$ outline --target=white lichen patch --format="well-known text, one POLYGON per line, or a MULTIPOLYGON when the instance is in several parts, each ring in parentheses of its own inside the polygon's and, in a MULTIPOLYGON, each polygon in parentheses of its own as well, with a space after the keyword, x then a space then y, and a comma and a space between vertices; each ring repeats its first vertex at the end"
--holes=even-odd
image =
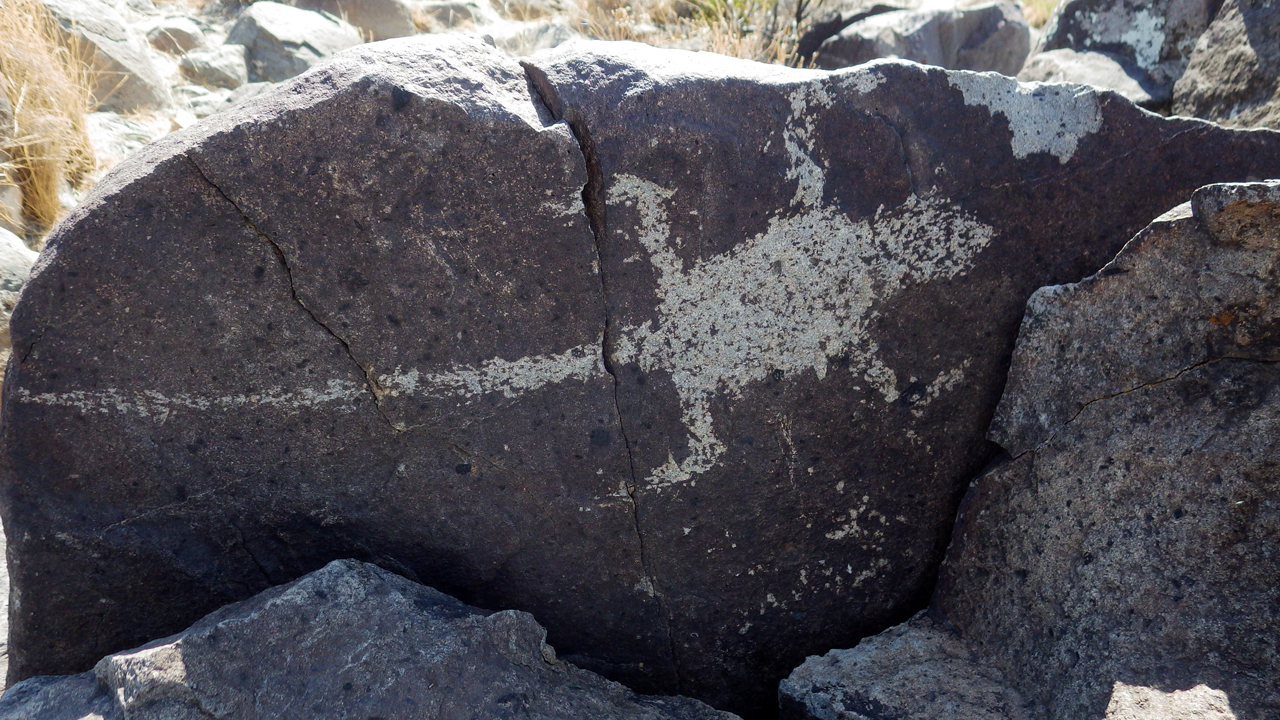
POLYGON ((403 394, 432 397, 456 397, 467 400, 491 393, 499 393, 508 398, 515 398, 548 385, 573 380, 585 380, 606 374, 600 350, 600 344, 578 346, 557 354, 525 357, 514 360, 494 358, 475 365, 458 364, 440 372, 423 372, 415 368, 405 370, 398 367, 393 372, 379 376, 378 382, 384 388, 383 397, 393 397, 403 394))
POLYGON ((886 81, 885 76, 881 73, 863 66, 856 66, 847 70, 839 71, 840 82, 843 88, 855 90, 862 94, 870 93, 886 81))
POLYGON ((1118 37, 1122 42, 1133 48, 1136 62, 1142 69, 1150 71, 1159 63, 1161 52, 1166 39, 1164 30, 1165 18, 1163 14, 1153 14, 1144 9, 1139 9, 1132 17, 1130 27, 1118 37))
POLYGON ((821 379, 827 372, 829 358, 848 355, 859 373, 872 365, 874 348, 866 335, 871 306, 909 282, 956 276, 968 268, 976 254, 990 242, 993 230, 942 199, 914 196, 900 207, 880 210, 875 216, 855 220, 828 208, 814 207, 799 214, 773 218, 767 230, 724 254, 700 260, 687 267, 675 252, 681 240, 672 236, 665 205, 674 192, 634 176, 615 177, 609 201, 634 207, 640 220, 634 234, 658 272, 657 321, 623 329, 616 349, 618 362, 637 362, 644 371, 668 371, 679 394, 683 422, 688 432, 688 453, 682 460, 672 455, 647 478, 651 488, 686 483, 713 467, 726 448, 715 434, 711 399, 724 396, 736 398, 746 386, 773 376, 812 372, 821 379))
POLYGON ((289 412, 322 407, 336 407, 349 410, 354 409, 356 399, 365 391, 364 386, 353 382, 333 379, 322 389, 303 388, 299 389, 270 388, 256 393, 219 396, 187 394, 165 395, 153 390, 134 391, 114 388, 92 391, 70 391, 47 393, 33 393, 25 388, 16 388, 16 401, 73 408, 84 413, 113 414, 130 414, 164 423, 174 410, 185 409, 203 412, 261 407, 271 407, 289 412))
POLYGON ((949 72, 949 83, 962 92, 966 105, 980 105, 989 109, 991 113, 1005 115, 1012 135, 1012 150, 1015 157, 1022 159, 1034 153, 1051 153, 1064 164, 1073 157, 1081 141, 1101 128, 1102 116, 1096 90, 1086 85, 1025 83, 994 73, 949 72))
POLYGON ((925 412, 925 407, 945 392, 949 392, 958 386, 963 380, 967 369, 971 363, 971 359, 966 359, 960 366, 939 374, 925 389, 922 397, 912 404, 912 413, 917 417, 922 417, 925 412))
POLYGON ((881 513, 873 509, 868 509, 870 501, 869 496, 863 495, 859 507, 851 509, 835 521, 842 523, 840 527, 824 534, 830 540, 841 540, 849 537, 858 538, 872 534, 883 537, 883 529, 887 522, 887 518, 881 513), (870 527, 863 527, 858 524, 861 518, 870 527), (879 528, 871 527, 872 523, 878 523, 879 528))

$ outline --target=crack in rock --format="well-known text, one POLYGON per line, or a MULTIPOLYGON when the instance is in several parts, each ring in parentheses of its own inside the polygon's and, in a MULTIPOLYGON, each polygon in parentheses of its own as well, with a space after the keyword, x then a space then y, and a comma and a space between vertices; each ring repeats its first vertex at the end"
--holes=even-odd
POLYGON ((188 155, 184 157, 201 177, 213 190, 236 210, 248 229, 271 247, 286 275, 290 294, 295 303, 321 328, 341 345, 347 355, 360 371, 366 382, 365 386, 372 397, 375 411, 378 415, 393 432, 401 431, 386 414, 381 405, 381 397, 385 390, 380 384, 372 368, 363 366, 355 356, 349 343, 319 318, 317 314, 302 301, 298 294, 292 269, 282 248, 253 222, 246 212, 205 173, 196 160, 188 155))

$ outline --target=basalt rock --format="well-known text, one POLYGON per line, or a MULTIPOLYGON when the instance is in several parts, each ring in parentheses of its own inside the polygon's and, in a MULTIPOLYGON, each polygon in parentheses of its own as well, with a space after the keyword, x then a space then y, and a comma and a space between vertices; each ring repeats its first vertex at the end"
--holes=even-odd
POLYGON ((246 50, 249 79, 253 81, 278 82, 296 76, 329 55, 364 42, 358 29, 335 15, 297 8, 268 0, 261 0, 252 4, 241 13, 228 33, 227 44, 243 45, 246 50))
POLYGON ((1280 127, 1280 4, 1226 0, 1210 27, 1201 35, 1191 56, 1187 70, 1175 86, 1173 108, 1175 112, 1205 118, 1226 125, 1241 127, 1280 127))
POLYGON ((955 541, 944 565, 935 605, 970 643, 1000 668, 1051 720, 1103 716, 1134 717, 1144 693, 1156 704, 1204 706, 1203 717, 1275 717, 1280 711, 1280 654, 1273 640, 1280 623, 1280 560, 1274 550, 1280 532, 1280 450, 1275 442, 1280 421, 1280 183, 1207 186, 1138 235, 1111 264, 1083 283, 1043 288, 1029 302, 1007 388, 991 433, 1013 455, 976 481, 958 519, 955 541), (1225 702, 1236 716, 1214 710, 1225 702))
POLYGON ((764 715, 776 704, 773 686, 807 655, 853 644, 909 617, 926 603, 964 487, 996 451, 986 439, 1026 300, 1041 285, 1075 281, 1096 271, 1149 219, 1208 182, 1280 174, 1280 135, 1153 117, 1118 97, 1075 86, 1022 86, 1008 78, 888 62, 827 74, 627 44, 576 44, 521 65, 481 41, 425 37, 356 48, 282 86, 150 146, 115 171, 53 235, 13 319, 15 356, 5 383, 3 504, 14 588, 11 678, 85 671, 100 657, 176 632, 213 609, 348 556, 377 562, 480 607, 532 611, 568 660, 644 691, 690 694, 723 708, 764 715))
POLYGON ((1046 26, 1038 52, 1066 48, 1082 51, 1104 52, 1117 57, 1158 103, 1168 103, 1175 83, 1186 69, 1197 40, 1209 25, 1222 0, 1068 0, 1058 5, 1046 26))
POLYGON ((1035 54, 1017 75, 1019 80, 1031 82, 1063 82, 1085 84, 1116 92, 1138 105, 1150 108, 1164 105, 1168 102, 1167 91, 1153 88, 1154 94, 1143 87, 1139 79, 1144 77, 1122 58, 1101 52, 1075 50, 1064 48, 1035 54))
POLYGON ((816 66, 827 69, 848 67, 880 58, 894 57, 947 68, 997 72, 1015 76, 1022 67, 1030 50, 1030 28, 1017 5, 1009 2, 998 2, 976 7, 945 9, 932 8, 879 13, 850 24, 822 43, 812 58, 816 66))
POLYGON ((910 621, 861 642, 856 648, 834 651, 808 659, 778 686, 782 720, 1034 720, 1037 716, 999 670, 976 659, 970 646, 924 611, 910 621))
POLYGON ((58 678, 43 676, 15 685, 0 700, 2 720, 56 720, 87 718, 114 720, 165 720, 214 717, 337 720, 445 718, 555 720, 738 720, 688 698, 640 696, 622 686, 563 662, 545 641, 545 631, 530 614, 517 611, 485 612, 372 565, 342 559, 300 579, 212 613, 179 634, 101 659, 90 673, 58 678))

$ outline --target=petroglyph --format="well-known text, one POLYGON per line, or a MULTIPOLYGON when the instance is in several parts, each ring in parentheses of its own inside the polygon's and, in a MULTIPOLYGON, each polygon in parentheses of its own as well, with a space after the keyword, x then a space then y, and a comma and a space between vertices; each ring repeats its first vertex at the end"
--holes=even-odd
POLYGON ((392 397, 404 394, 419 396, 473 398, 498 391, 508 398, 515 398, 548 385, 573 380, 583 380, 607 375, 600 349, 603 337, 597 344, 578 346, 554 355, 524 357, 513 361, 496 357, 477 366, 457 365, 442 373, 423 373, 416 369, 403 370, 398 367, 393 372, 379 376, 379 383, 384 388, 383 397, 392 397))
POLYGON ((350 410, 355 408, 355 399, 366 391, 362 384, 332 378, 325 389, 297 389, 271 388, 255 393, 215 397, 186 394, 167 396, 155 391, 134 391, 111 388, 94 391, 73 391, 42 393, 32 393, 25 388, 15 389, 17 401, 74 408, 85 413, 117 413, 134 414, 163 424, 175 409, 187 409, 205 412, 228 409, 242 409, 257 406, 267 406, 292 411, 329 406, 350 410))
POLYGON ((1074 155, 1081 140, 1099 130, 1102 123, 1102 114, 1095 90, 1085 85, 1025 83, 994 73, 980 73, 957 71, 948 74, 950 84, 961 91, 966 105, 982 105, 992 113, 1004 115, 1012 133, 1012 150, 1016 158, 1026 158, 1032 153, 1043 152, 1053 154, 1064 165, 1074 155))

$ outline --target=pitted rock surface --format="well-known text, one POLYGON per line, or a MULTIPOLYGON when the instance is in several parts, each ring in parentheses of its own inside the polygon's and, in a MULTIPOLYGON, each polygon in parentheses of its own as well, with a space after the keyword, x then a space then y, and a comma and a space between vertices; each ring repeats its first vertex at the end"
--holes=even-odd
POLYGON ((776 703, 772 685, 809 655, 855 644, 924 606, 963 488, 995 451, 985 439, 1026 300, 1041 285, 1075 281, 1099 269, 1149 219, 1209 182, 1280 174, 1280 135, 1153 117, 1118 97, 1075 86, 1024 86, 995 74, 953 73, 898 61, 825 74, 625 44, 581 44, 519 65, 480 41, 432 37, 360 47, 207 122, 152 145, 111 175, 52 237, 13 319, 15 355, 4 387, 4 509, 14 576, 12 679, 85 670, 100 657, 175 632, 213 609, 347 556, 376 561, 481 607, 532 611, 569 660, 645 691, 690 694, 722 708, 763 715, 776 703))
POLYGON ((907 622, 864 640, 856 648, 833 650, 823 656, 812 656, 779 685, 781 720, 959 720, 1033 720, 1039 716, 1009 684, 999 670, 976 659, 974 651, 951 630, 924 611, 907 622))
POLYGON ((1176 716, 1138 713, 1141 707, 1201 708, 1194 717, 1272 717, 1280 713, 1280 655, 1274 642, 1280 604, 1280 562, 1273 547, 1280 532, 1280 459, 1275 439, 1280 431, 1280 328, 1275 305, 1280 289, 1280 183, 1209 186, 1147 228, 1096 276, 1077 284, 1043 288, 1029 302, 1009 380, 991 435, 1014 455, 977 480, 963 505, 934 603, 960 633, 1051 718, 1176 716))
POLYGON ((298 580, 214 612, 181 633, 100 660, 91 673, 59 678, 43 676, 20 683, 0 698, 0 720, 166 720, 213 717, 341 720, 442 718, 556 720, 738 720, 689 698, 640 696, 622 686, 560 661, 533 616, 519 611, 485 612, 371 565, 342 559, 298 580))
POLYGON ((1221 9, 1210 26, 1200 37, 1191 56, 1187 70, 1175 86, 1173 108, 1176 113, 1205 118, 1234 127, 1280 127, 1280 6, 1273 3, 1243 0, 1224 0, 1221 9))

